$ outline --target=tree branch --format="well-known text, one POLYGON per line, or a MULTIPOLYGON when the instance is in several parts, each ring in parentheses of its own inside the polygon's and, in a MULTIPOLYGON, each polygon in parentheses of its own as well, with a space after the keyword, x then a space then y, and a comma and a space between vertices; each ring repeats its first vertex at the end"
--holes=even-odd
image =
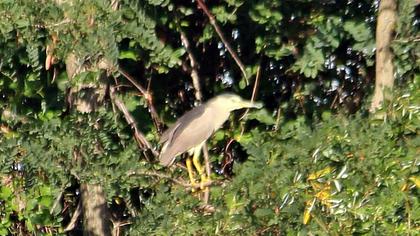
POLYGON ((115 86, 111 86, 110 89, 110 96, 112 101, 123 114, 126 120, 126 122, 130 125, 134 132, 134 136, 137 142, 141 149, 149 149, 155 157, 155 159, 158 155, 157 151, 152 148, 152 146, 147 140, 142 132, 138 129, 137 124, 135 120, 129 112, 125 105, 120 99, 115 96, 115 86))
POLYGON ((215 181, 209 181, 203 184, 199 183, 194 184, 188 183, 187 182, 176 179, 168 175, 163 174, 156 172, 143 172, 133 171, 129 173, 128 172, 128 177, 134 176, 135 175, 140 176, 144 176, 157 177, 161 179, 165 179, 169 180, 178 185, 188 188, 192 188, 197 189, 203 186, 203 187, 207 187, 217 185, 223 184, 221 182, 215 181))
MULTIPOLYGON (((261 72, 261 63, 262 59, 261 58, 257 71, 255 81, 253 88, 251 99, 252 102, 254 102, 257 96, 259 85, 260 78, 261 72)), ((248 107, 240 118, 239 120, 241 120, 246 116, 250 109, 248 107)))
POLYGON ((248 78, 244 64, 241 61, 239 57, 233 49, 225 37, 223 33, 217 23, 214 17, 205 4, 202 0, 197 0, 197 2, 198 6, 202 9, 209 19, 210 23, 214 28, 219 37, 232 57, 233 58, 240 69, 245 79, 246 85, 248 85, 248 78))
POLYGON ((180 28, 181 41, 186 49, 189 58, 191 69, 191 77, 193 82, 193 86, 195 90, 195 95, 196 99, 200 102, 202 101, 202 95, 200 81, 198 73, 198 65, 194 55, 191 49, 189 41, 184 31, 180 28))
POLYGON ((146 97, 147 100, 148 93, 146 89, 138 83, 137 83, 133 77, 132 77, 126 72, 120 68, 118 68, 118 72, 120 73, 131 83, 139 90, 142 95, 146 97))
POLYGON ((118 72, 122 74, 125 78, 137 88, 144 97, 146 99, 148 108, 150 112, 152 119, 158 132, 160 132, 162 128, 162 122, 159 117, 157 112, 153 104, 153 98, 149 90, 140 85, 135 79, 126 72, 120 68, 118 68, 118 72))
POLYGON ((379 10, 377 19, 376 36, 376 62, 375 89, 370 108, 370 112, 374 112, 383 105, 384 100, 389 100, 393 97, 391 93, 395 79, 394 76, 393 53, 391 49, 391 45, 393 38, 393 34, 397 18, 397 5, 395 0, 382 0, 379 4, 379 10))
POLYGON ((63 231, 66 232, 73 230, 78 222, 80 216, 82 212, 82 201, 79 201, 79 202, 76 208, 70 221, 64 229, 63 231))

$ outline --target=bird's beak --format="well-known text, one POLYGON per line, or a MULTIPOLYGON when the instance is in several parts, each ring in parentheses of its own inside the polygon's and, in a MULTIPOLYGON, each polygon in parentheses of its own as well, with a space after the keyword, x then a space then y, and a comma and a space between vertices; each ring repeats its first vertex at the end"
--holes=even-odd
POLYGON ((255 108, 259 109, 263 107, 263 104, 260 102, 244 101, 242 103, 242 107, 245 108, 255 108))

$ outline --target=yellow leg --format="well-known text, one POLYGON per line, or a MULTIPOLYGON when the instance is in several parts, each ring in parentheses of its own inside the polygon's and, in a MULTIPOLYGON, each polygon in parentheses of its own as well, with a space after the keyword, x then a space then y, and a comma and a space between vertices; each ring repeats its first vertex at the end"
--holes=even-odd
MULTIPOLYGON (((192 161, 190 157, 187 157, 186 162, 186 164, 190 180, 191 184, 194 185, 196 184, 194 176, 193 168, 192 164, 193 165, 192 161)), ((192 192, 195 192, 195 190, 193 186, 192 188, 192 192)))
POLYGON ((199 159, 201 151, 201 145, 200 147, 196 147, 194 150, 193 159, 193 163, 195 167, 200 175, 204 173, 204 169, 201 164, 199 159))
POLYGON ((193 159, 193 163, 200 176, 201 180, 200 185, 200 189, 204 190, 204 184, 208 181, 210 181, 210 178, 206 176, 206 174, 204 170, 204 168, 201 164, 199 159, 201 152, 202 145, 199 145, 201 146, 195 148, 194 151, 193 159))

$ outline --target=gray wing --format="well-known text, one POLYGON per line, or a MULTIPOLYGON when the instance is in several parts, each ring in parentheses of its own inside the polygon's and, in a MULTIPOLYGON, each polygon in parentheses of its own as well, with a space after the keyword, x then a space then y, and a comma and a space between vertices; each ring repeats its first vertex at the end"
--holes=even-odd
POLYGON ((204 106, 200 106, 193 109, 185 114, 172 126, 166 131, 164 133, 161 138, 160 143, 165 143, 162 149, 160 156, 160 163, 165 166, 171 165, 175 159, 176 156, 181 154, 200 144, 204 141, 214 132, 214 128, 210 120, 214 118, 211 110, 205 111, 204 106))
POLYGON ((177 120, 177 122, 171 126, 166 130, 164 132, 161 136, 159 143, 161 144, 167 141, 172 139, 175 132, 178 128, 183 129, 189 122, 199 117, 203 114, 205 109, 201 104, 200 106, 196 107, 191 110, 187 112, 177 120))

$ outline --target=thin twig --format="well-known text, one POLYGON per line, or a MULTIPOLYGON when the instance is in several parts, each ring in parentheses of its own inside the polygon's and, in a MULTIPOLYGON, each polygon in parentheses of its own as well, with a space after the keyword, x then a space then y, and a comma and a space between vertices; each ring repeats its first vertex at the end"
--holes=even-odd
MULTIPOLYGON (((206 173, 208 179, 210 178, 211 172, 211 167, 209 157, 208 148, 207 146, 207 142, 204 142, 202 149, 204 158, 206 173)), ((208 204, 209 202, 210 196, 210 192, 209 188, 205 188, 204 194, 204 198, 203 200, 205 204, 208 204)))
MULTIPOLYGON (((255 82, 253 88, 251 99, 252 102, 254 102, 257 96, 258 89, 260 81, 261 69, 261 59, 257 70, 255 82)), ((242 120, 247 114, 249 112, 249 108, 248 107, 240 118, 239 120, 242 120)))
MULTIPOLYGON (((255 98, 256 98, 259 85, 260 76, 261 72, 261 63, 262 59, 261 59, 258 67, 255 81, 251 98, 251 101, 254 102, 255 98)), ((246 116, 249 111, 249 108, 247 108, 245 112, 244 111, 243 115, 238 119, 241 120, 246 116)), ((245 130, 245 127, 243 122, 241 125, 241 129, 240 136, 242 136, 245 130)))
POLYGON ((273 128, 274 131, 277 131, 278 130, 281 116, 281 104, 280 102, 277 110, 277 114, 275 124, 273 128))
POLYGON ((51 216, 54 212, 56 208, 61 201, 63 195, 63 191, 60 191, 59 195, 57 196, 55 201, 54 202, 54 203, 50 211, 50 214, 51 216))
POLYGON ((121 232, 120 228, 124 226, 132 224, 132 222, 128 221, 112 221, 113 225, 113 234, 111 235, 115 236, 119 236, 121 232))
POLYGON ((150 112, 152 119, 158 132, 160 132, 162 127, 162 122, 159 117, 157 112, 153 104, 153 99, 152 95, 148 89, 146 89, 142 86, 131 76, 126 72, 120 68, 118 68, 119 73, 120 73, 137 88, 144 97, 146 99, 148 108, 150 112))
POLYGON ((146 99, 147 99, 148 95, 148 93, 146 89, 138 83, 137 83, 133 77, 132 77, 126 72, 120 68, 118 68, 118 72, 120 73, 135 86, 146 99))
POLYGON ((187 52, 189 58, 191 69, 191 77, 193 82, 193 86, 195 90, 195 95, 196 99, 200 102, 202 101, 202 94, 201 90, 200 81, 198 73, 198 65, 189 43, 189 41, 185 33, 181 28, 180 31, 181 40, 187 52))
POLYGON ((229 150, 232 144, 235 139, 231 138, 228 142, 224 149, 225 155, 229 158, 224 158, 225 162, 223 164, 221 168, 221 172, 224 174, 226 173, 225 170, 225 169, 228 165, 232 164, 233 160, 232 154, 229 150))
POLYGON ((256 75, 256 79, 254 85, 251 98, 251 101, 255 101, 257 95, 258 89, 260 83, 261 69, 262 59, 261 59, 258 67, 256 75))
POLYGON ((152 145, 148 142, 143 133, 138 129, 137 124, 135 120, 129 112, 125 105, 119 98, 115 96, 115 87, 111 85, 110 90, 110 96, 112 101, 123 114, 126 120, 126 121, 131 127, 134 131, 134 136, 140 148, 145 149, 149 149, 155 157, 155 159, 158 155, 157 151, 153 149, 152 145))
POLYGON ((154 106, 152 92, 151 94, 150 89, 152 78, 149 78, 148 81, 147 89, 147 93, 149 94, 147 101, 147 105, 150 111, 151 117, 156 128, 159 134, 161 134, 163 131, 163 123, 161 119, 160 119, 156 110, 154 106))
POLYGON ((243 63, 241 61, 239 57, 236 53, 232 48, 229 43, 226 39, 223 33, 217 23, 214 16, 212 14, 209 10, 208 8, 202 0, 197 0, 197 2, 198 6, 202 9, 209 19, 210 23, 213 27, 228 51, 233 58, 240 69, 245 79, 246 85, 248 85, 248 79, 245 67, 243 63))
POLYGON ((79 201, 78 206, 77 204, 76 210, 75 210, 71 219, 67 226, 64 228, 64 232, 66 232, 70 231, 74 229, 78 221, 80 215, 82 211, 82 201, 79 201))
POLYGON ((332 108, 334 107, 339 95, 337 94, 336 94, 333 100, 333 101, 330 106, 330 109, 334 109, 332 108))

